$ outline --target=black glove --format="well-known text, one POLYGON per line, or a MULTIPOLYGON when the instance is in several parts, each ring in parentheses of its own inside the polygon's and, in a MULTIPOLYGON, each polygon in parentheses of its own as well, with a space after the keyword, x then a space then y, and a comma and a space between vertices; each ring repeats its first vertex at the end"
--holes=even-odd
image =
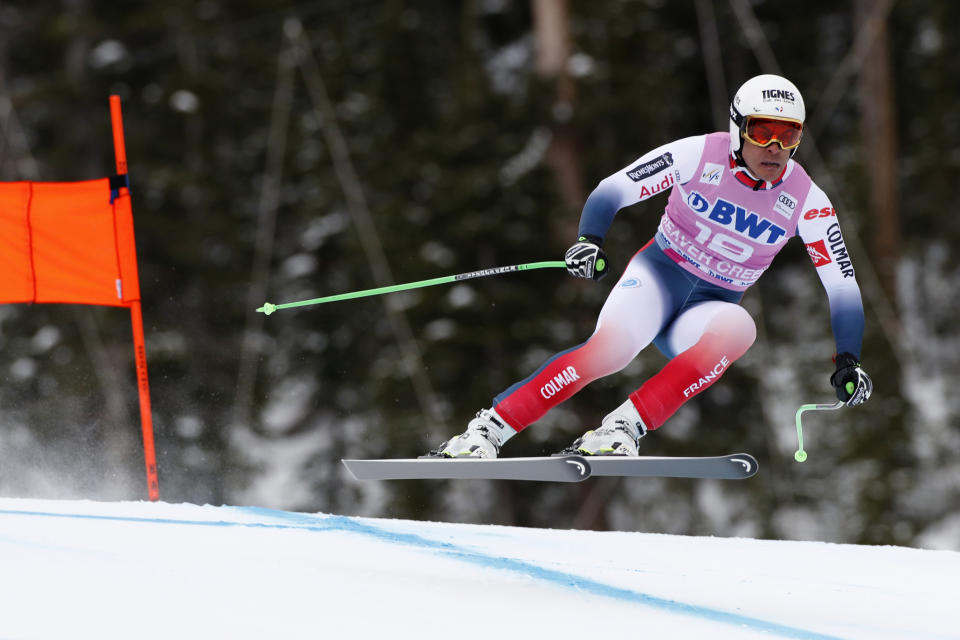
POLYGON ((576 243, 567 250, 565 256, 566 267, 569 273, 575 276, 588 279, 599 280, 608 273, 607 258, 601 246, 602 240, 593 236, 581 236, 576 243))
POLYGON ((834 359, 837 368, 829 380, 835 389, 838 399, 844 402, 851 407, 861 404, 869 398, 873 390, 873 382, 862 368, 860 362, 852 355, 848 353, 840 353, 834 359))

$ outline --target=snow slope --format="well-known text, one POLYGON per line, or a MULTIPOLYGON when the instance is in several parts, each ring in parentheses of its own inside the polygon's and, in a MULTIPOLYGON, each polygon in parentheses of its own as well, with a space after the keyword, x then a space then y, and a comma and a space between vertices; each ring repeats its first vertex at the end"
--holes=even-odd
POLYGON ((813 543, 689 537, 636 533, 566 531, 357 518, 240 507, 0 499, 0 638, 459 638, 524 637, 551 632, 550 638, 584 637, 733 638, 841 638, 888 639, 960 638, 956 596, 960 573, 960 552, 813 543))

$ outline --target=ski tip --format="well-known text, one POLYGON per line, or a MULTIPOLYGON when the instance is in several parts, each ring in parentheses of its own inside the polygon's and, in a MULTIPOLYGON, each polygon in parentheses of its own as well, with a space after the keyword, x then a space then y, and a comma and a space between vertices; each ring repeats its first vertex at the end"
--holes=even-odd
POLYGON ((736 477, 736 479, 745 479, 753 476, 758 472, 759 464, 755 457, 750 454, 744 453, 739 453, 726 456, 730 461, 741 466, 743 474, 736 477))
POLYGON ((355 462, 353 460, 342 459, 341 462, 350 474, 355 480, 361 480, 354 471, 351 467, 351 463, 355 462))

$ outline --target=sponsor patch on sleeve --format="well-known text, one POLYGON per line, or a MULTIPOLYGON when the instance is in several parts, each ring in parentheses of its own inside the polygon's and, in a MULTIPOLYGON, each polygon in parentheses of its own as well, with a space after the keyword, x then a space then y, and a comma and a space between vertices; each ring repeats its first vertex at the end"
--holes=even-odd
POLYGON ((628 177, 635 182, 639 182, 668 168, 674 164, 672 153, 666 152, 660 156, 649 161, 638 165, 627 171, 628 177))
POLYGON ((805 245, 808 253, 815 267, 819 268, 824 265, 828 264, 832 262, 825 244, 825 240, 818 240, 818 241, 811 243, 805 245))

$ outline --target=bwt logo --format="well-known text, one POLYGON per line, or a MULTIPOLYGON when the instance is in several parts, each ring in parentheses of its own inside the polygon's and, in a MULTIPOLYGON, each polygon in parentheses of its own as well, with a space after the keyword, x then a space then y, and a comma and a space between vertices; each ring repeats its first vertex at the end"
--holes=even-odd
POLYGON ((793 102, 795 101, 795 96, 793 92, 780 89, 775 89, 771 90, 762 90, 761 93, 764 99, 778 99, 793 102))
POLYGON ((687 199, 688 206, 697 213, 704 213, 709 207, 709 203, 702 195, 695 191, 690 193, 687 199))
POLYGON ((744 208, 720 198, 711 206, 708 200, 697 192, 693 191, 687 196, 687 203, 690 208, 699 215, 709 220, 750 239, 768 244, 775 244, 786 235, 786 230, 753 212, 749 212, 744 208))

